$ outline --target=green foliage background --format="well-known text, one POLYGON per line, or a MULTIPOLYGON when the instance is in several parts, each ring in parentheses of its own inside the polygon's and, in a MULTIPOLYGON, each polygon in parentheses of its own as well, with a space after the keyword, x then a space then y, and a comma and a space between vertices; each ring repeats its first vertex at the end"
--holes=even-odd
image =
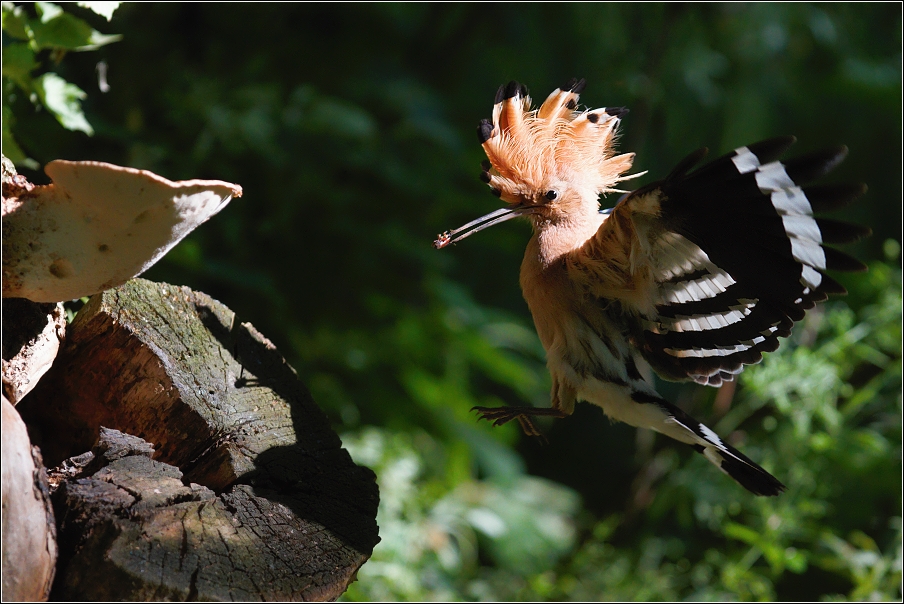
MULTIPOLYGON (((227 304, 278 344, 333 421, 357 460, 376 469, 381 487, 381 542, 345 599, 797 600, 901 598, 901 8, 894 4, 453 4, 124 4, 109 22, 83 8, 66 4, 66 10, 121 41, 72 54, 33 44, 34 63, 6 61, 24 55, 4 16, 4 116, 24 155, 42 164, 55 158, 100 160, 152 170, 170 179, 211 178, 240 183, 246 193, 175 249, 145 276, 202 290, 227 304), (608 422, 599 410, 582 404, 573 418, 544 424, 549 446, 524 440, 514 425, 492 430, 468 412, 473 405, 548 404, 549 382, 540 345, 517 286, 518 265, 530 229, 509 222, 441 253, 431 249, 434 234, 491 210, 498 204, 476 177, 482 154, 473 130, 489 112, 496 87, 512 78, 527 83, 538 100, 573 75, 589 80, 581 101, 591 106, 628 106, 620 147, 637 152, 636 168, 660 177, 687 153, 703 145, 717 153, 780 133, 798 136, 795 154, 844 142, 851 155, 829 180, 867 182, 871 192, 836 217, 871 225, 873 237, 846 250, 871 263, 869 274, 840 276, 852 295, 814 310, 779 351, 743 374, 736 390, 662 384, 662 392, 735 443, 788 484, 788 492, 775 499, 753 498, 695 454, 651 434, 608 422), (89 127, 62 131, 52 108, 33 103, 19 80, 39 81, 50 70, 80 91, 89 127), (95 67, 103 60, 110 92, 99 92, 95 67)), ((47 177, 19 166, 35 183, 47 177)), ((20 9, 40 21, 33 5, 20 9)))

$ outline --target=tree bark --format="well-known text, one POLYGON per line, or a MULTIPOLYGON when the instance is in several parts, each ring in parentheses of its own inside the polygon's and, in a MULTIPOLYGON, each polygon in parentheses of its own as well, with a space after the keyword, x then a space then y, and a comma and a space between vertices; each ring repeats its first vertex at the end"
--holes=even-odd
POLYGON ((52 364, 58 352, 65 335, 65 313, 61 303, 49 303, 43 304, 20 298, 3 298, 2 303, 3 326, 2 341, 2 378, 4 395, 14 407, 27 393, 31 391, 52 364))
POLYGON ((4 601, 45 601, 48 597, 53 579, 57 554, 56 531, 46 476, 39 451, 30 444, 25 426, 14 407, 2 396, 2 454, 0 458, 2 465, 2 588, 4 601))
POLYGON ((61 558, 54 598, 103 599, 335 599, 344 591, 379 540, 375 519, 379 495, 372 471, 355 465, 318 407, 274 346, 248 323, 239 324, 229 309, 201 292, 138 279, 93 297, 70 326, 65 344, 52 369, 18 407, 50 466, 92 448, 103 425, 153 442, 153 455, 129 454, 97 470, 98 458, 81 470, 77 460, 68 464, 71 475, 60 490, 61 558))

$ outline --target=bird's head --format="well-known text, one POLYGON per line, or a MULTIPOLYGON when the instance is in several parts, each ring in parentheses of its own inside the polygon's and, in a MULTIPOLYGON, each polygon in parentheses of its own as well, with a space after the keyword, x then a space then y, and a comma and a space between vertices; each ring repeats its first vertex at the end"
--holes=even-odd
POLYGON ((640 175, 623 176, 632 166, 634 153, 614 155, 614 143, 620 118, 628 111, 624 107, 578 110, 577 101, 586 81, 572 79, 563 87, 555 90, 538 109, 531 110, 531 100, 524 86, 516 82, 500 87, 496 95, 492 120, 482 120, 478 128, 478 136, 488 159, 483 162, 481 179, 508 205, 455 230, 443 233, 434 243, 438 249, 487 227, 521 215, 530 217, 538 231, 553 225, 586 220, 599 211, 599 195, 619 191, 613 187, 619 182, 640 175))

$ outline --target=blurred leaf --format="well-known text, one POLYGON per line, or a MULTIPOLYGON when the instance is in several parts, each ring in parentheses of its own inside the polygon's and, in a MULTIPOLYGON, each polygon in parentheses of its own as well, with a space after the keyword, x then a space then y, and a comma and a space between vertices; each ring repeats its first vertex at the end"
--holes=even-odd
POLYGON ((430 595, 447 599, 476 587, 467 583, 473 579, 477 560, 478 541, 482 542, 492 557, 507 571, 523 577, 552 566, 575 545, 574 517, 580 505, 578 496, 569 489, 545 480, 521 475, 502 484, 465 477, 453 485, 444 485, 442 467, 431 467, 430 459, 441 453, 442 445, 424 434, 409 436, 370 428, 356 434, 343 434, 343 442, 357 463, 368 465, 377 473, 381 496, 378 520, 383 536, 371 559, 359 572, 359 579, 344 596, 343 600, 423 600, 430 595))
POLYGON ((122 2, 106 1, 82 1, 77 2, 78 6, 86 8, 103 17, 108 21, 112 20, 113 13, 118 9, 122 2))
POLYGON ((52 3, 36 1, 35 5, 40 19, 29 21, 31 44, 35 50, 50 49, 85 51, 93 50, 122 39, 122 35, 105 35, 95 30, 83 20, 63 11, 61 7, 52 3))
POLYGON ((86 119, 82 110, 80 101, 86 98, 87 94, 75 85, 67 82, 55 73, 49 72, 35 79, 35 88, 42 103, 64 128, 71 130, 81 131, 89 135, 93 135, 93 129, 86 119))
POLYGON ((14 120, 8 105, 4 104, 2 110, 3 114, 2 125, 2 144, 3 154, 18 167, 25 167, 33 170, 38 169, 39 165, 35 160, 28 158, 24 152, 19 146, 12 134, 11 130, 14 120))
POLYGON ((489 540, 489 552, 500 567, 521 575, 539 573, 555 566, 558 560, 575 546, 576 532, 573 519, 580 506, 580 500, 575 493, 555 483, 535 478, 521 477, 518 481, 505 483, 502 487, 491 488, 487 486, 482 498, 483 507, 472 509, 468 516, 469 523, 489 540), (480 518, 493 518, 492 522, 482 522, 480 518))
MULTIPOLYGON (((29 40, 27 29, 28 17, 24 10, 12 2, 3 1, 2 4, 2 28, 3 32, 15 39, 24 40, 29 40)), ((4 54, 8 50, 5 47, 4 54)))
POLYGON ((32 80, 30 75, 32 71, 38 67, 33 51, 27 44, 13 43, 4 48, 2 56, 2 71, 3 77, 8 78, 15 82, 22 90, 28 93, 32 91, 32 80))
POLYGON ((63 14, 63 9, 58 5, 48 2, 43 2, 39 1, 34 4, 37 13, 41 22, 46 23, 57 18, 63 14))

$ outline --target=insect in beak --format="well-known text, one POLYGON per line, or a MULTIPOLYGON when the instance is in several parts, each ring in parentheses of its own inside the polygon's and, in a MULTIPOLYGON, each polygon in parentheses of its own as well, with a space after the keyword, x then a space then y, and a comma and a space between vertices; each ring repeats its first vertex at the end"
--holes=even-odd
POLYGON ((474 220, 456 229, 443 232, 434 242, 435 249, 441 249, 451 244, 456 243, 469 236, 477 232, 499 223, 506 221, 524 214, 531 213, 534 208, 522 206, 517 206, 509 208, 501 208, 474 220))

